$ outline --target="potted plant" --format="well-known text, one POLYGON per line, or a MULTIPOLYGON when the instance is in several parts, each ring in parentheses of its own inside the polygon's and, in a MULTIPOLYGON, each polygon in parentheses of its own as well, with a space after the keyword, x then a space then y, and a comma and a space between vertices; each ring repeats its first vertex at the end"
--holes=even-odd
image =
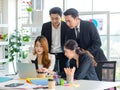
MULTIPOLYGON (((18 31, 17 29, 13 31, 15 32, 11 34, 9 38, 9 44, 8 48, 5 48, 5 51, 10 53, 9 54, 8 56, 4 56, 9 59, 9 62, 13 62, 15 60, 20 61, 25 58, 26 58, 26 51, 24 51, 22 50, 23 42, 30 42, 30 36, 26 34, 22 34, 25 32, 22 32, 26 30, 24 29, 22 29, 18 31)), ((6 62, 3 62, 4 65, 6 62)))
POLYGON ((20 61, 25 58, 26 55, 22 55, 27 53, 24 52, 26 51, 22 51, 23 42, 30 42, 30 36, 26 34, 22 33, 25 31, 28 31, 24 29, 19 30, 21 31, 15 30, 15 33, 10 36, 9 41, 9 53, 10 51, 9 56, 9 61, 14 61, 15 57, 18 61, 20 61))
POLYGON ((11 34, 9 40, 9 51, 8 49, 9 53, 9 59, 10 63, 12 61, 14 61, 16 55, 19 57, 17 58, 19 62, 19 60, 21 56, 21 52, 20 54, 21 50, 22 42, 22 38, 19 31, 17 30, 15 30, 15 33, 11 34))
MULTIPOLYGON (((30 36, 26 34, 23 34, 25 30, 26 29, 22 29, 18 31, 17 29, 13 31, 15 32, 11 34, 9 38, 9 43, 8 48, 5 48, 5 51, 8 52, 8 55, 4 57, 8 58, 8 62, 11 62, 12 62, 15 75, 16 74, 17 74, 15 67, 15 64, 13 63, 17 62, 21 62, 21 60, 27 57, 27 52, 22 50, 22 48, 23 44, 21 43, 25 42, 29 42, 30 40, 30 36)), ((3 62, 3 64, 6 64, 7 62, 3 62)))

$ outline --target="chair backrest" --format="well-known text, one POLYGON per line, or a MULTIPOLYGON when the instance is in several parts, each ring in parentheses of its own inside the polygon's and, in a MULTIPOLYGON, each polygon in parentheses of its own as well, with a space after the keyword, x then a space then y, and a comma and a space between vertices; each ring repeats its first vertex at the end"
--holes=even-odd
POLYGON ((96 70, 97 75, 98 75, 99 80, 104 81, 115 81, 116 71, 116 61, 99 61, 97 67, 95 68, 96 70))

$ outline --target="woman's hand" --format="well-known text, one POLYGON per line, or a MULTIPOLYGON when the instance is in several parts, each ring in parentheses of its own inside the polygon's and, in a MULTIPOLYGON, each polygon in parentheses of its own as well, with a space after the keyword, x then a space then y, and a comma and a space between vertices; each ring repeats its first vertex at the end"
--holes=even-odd
POLYGON ((64 70, 67 76, 68 75, 74 75, 75 69, 75 67, 71 68, 64 68, 64 70))
POLYGON ((50 70, 46 68, 41 68, 36 71, 38 72, 43 72, 47 73, 54 74, 54 71, 50 70))
POLYGON ((36 71, 40 72, 48 72, 48 69, 44 68, 41 68, 36 71))

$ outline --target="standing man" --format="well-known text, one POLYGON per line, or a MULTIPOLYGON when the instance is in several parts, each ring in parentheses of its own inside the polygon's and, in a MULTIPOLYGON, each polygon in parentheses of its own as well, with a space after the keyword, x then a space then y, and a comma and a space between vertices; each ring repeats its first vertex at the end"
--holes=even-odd
POLYGON ((55 55, 56 57, 56 59, 54 71, 58 72, 59 73, 64 71, 64 67, 67 65, 65 63, 67 62, 67 58, 65 56, 63 51, 63 47, 65 42, 65 37, 66 31, 68 28, 68 27, 65 22, 61 21, 62 17, 62 12, 61 8, 57 7, 52 7, 54 8, 50 9, 49 13, 51 21, 43 24, 41 34, 45 36, 47 38, 49 46, 49 51, 50 53, 55 55))
POLYGON ((69 27, 70 28, 72 29, 70 30, 69 31, 67 37, 68 35, 68 39, 73 39, 77 41, 79 46, 80 47, 86 50, 86 51, 91 53, 94 57, 96 61, 103 61, 101 60, 105 61, 107 60, 101 48, 101 42, 100 37, 96 28, 93 23, 88 21, 84 21, 79 18, 79 14, 77 10, 73 8, 69 8, 71 9, 67 9, 64 13, 66 23, 69 27))

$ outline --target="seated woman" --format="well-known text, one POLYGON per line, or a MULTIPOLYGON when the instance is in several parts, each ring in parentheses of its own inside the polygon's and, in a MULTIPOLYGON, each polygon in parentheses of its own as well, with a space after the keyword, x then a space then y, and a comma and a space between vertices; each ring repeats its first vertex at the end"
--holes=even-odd
POLYGON ((44 72, 51 73, 52 75, 53 71, 52 70, 54 69, 55 61, 55 56, 51 54, 48 53, 49 49, 48 51, 48 44, 47 39, 43 36, 38 36, 35 41, 34 44, 34 49, 33 53, 28 54, 27 61, 28 59, 30 63, 34 63, 37 71, 39 73, 40 72, 44 72))
POLYGON ((93 65, 92 61, 89 55, 83 50, 79 48, 77 42, 74 40, 69 40, 65 43, 64 48, 65 54, 69 60, 68 61, 67 66, 68 64, 68 68, 64 68, 66 75, 70 75, 74 73, 74 78, 78 80, 81 79, 94 80, 98 80, 97 73, 96 75, 95 69, 93 65), (75 73, 74 71, 75 69, 75 73), (76 68, 73 68, 74 67, 76 68))

